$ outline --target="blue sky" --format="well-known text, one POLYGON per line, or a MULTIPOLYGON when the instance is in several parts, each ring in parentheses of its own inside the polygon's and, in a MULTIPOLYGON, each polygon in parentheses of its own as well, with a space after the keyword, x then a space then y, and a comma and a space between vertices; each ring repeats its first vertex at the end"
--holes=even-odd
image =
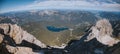
POLYGON ((70 9, 85 10, 95 10, 110 11, 117 11, 118 12, 119 11, 120 13, 120 4, 117 3, 111 0, 0 0, 0 13, 5 12, 15 11, 28 10, 43 9, 70 9))
POLYGON ((18 7, 20 7, 26 5, 27 5, 34 2, 36 0, 0 0, 0 11, 8 11, 12 9, 14 9, 18 7))

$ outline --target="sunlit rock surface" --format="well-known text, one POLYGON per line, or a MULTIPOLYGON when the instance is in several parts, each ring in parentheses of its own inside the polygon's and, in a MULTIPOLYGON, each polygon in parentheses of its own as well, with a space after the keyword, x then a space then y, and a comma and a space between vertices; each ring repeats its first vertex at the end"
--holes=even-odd
POLYGON ((96 40, 103 44, 105 45, 112 46, 115 44, 117 44, 120 40, 114 38, 111 36, 115 36, 111 33, 113 32, 112 26, 109 21, 110 20, 105 19, 99 20, 96 24, 96 25, 91 28, 92 32, 87 36, 87 40, 84 41, 88 41, 94 38, 98 39, 96 40))
POLYGON ((22 43, 23 39, 24 40, 37 45, 43 48, 46 47, 45 44, 44 44, 38 40, 32 35, 28 33, 22 29, 20 28, 22 27, 20 27, 15 24, 14 25, 10 24, 0 24, 0 29, 3 29, 4 33, 5 34, 9 35, 12 39, 13 37, 13 41, 14 40, 16 44, 18 44, 22 43))
POLYGON ((93 25, 80 40, 71 40, 65 48, 66 52, 69 54, 120 54, 119 50, 120 52, 120 45, 119 38, 120 34, 119 36, 120 30, 119 31, 120 27, 120 22, 118 21, 119 22, 115 21, 110 21, 106 19, 100 19, 102 20, 98 20, 94 26, 93 25))
POLYGON ((10 53, 17 54, 38 54, 40 53, 33 52, 31 48, 27 47, 14 47, 7 45, 6 47, 10 53))
POLYGON ((36 49, 38 50, 39 49, 40 51, 40 48, 44 48, 47 46, 38 40, 32 35, 28 33, 15 24, 0 24, 0 46, 1 50, 7 49, 9 53, 20 54, 24 54, 22 53, 28 54, 33 54, 35 53, 31 50, 34 49, 32 50, 36 49), (27 48, 30 47, 32 48, 27 48), (20 51, 21 53, 19 53, 20 51), (22 47, 19 47, 20 46, 22 47))

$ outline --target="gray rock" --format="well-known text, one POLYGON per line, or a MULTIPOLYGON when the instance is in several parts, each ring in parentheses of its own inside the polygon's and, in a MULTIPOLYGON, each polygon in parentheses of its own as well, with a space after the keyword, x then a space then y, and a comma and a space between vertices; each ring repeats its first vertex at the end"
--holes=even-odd
POLYGON ((9 53, 18 54, 24 54, 22 53, 27 54, 34 54, 36 53, 32 51, 32 47, 35 48, 34 46, 37 46, 41 48, 46 48, 46 45, 37 39, 32 35, 23 30, 23 29, 15 24, 0 24, 0 44, 1 44, 0 48, 3 47, 5 47, 8 51, 9 53), (27 43, 30 43, 28 44, 25 43, 27 43), (24 44, 24 40, 25 42, 24 44), (29 45, 30 44, 30 48, 29 45), (20 46, 22 47, 19 47, 20 46))
POLYGON ((98 39, 96 40, 105 45, 112 46, 115 44, 118 44, 116 43, 120 42, 120 40, 118 39, 116 39, 112 37, 114 35, 112 34, 113 30, 112 26, 109 21, 110 20, 104 19, 97 21, 96 25, 91 28, 92 32, 87 36, 87 40, 84 41, 89 41, 94 38, 98 39))

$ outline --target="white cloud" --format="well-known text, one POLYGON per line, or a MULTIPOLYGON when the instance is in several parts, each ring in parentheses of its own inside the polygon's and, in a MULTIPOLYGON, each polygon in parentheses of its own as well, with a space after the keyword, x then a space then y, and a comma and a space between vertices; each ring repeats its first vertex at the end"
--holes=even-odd
POLYGON ((32 8, 40 9, 39 8, 43 9, 41 8, 46 9, 53 8, 60 9, 58 8, 63 9, 65 8, 66 9, 87 9, 85 10, 89 9, 93 10, 91 9, 95 10, 99 10, 110 11, 120 11, 120 4, 114 3, 101 3, 97 1, 95 1, 91 3, 92 2, 82 1, 42 1, 44 2, 39 2, 32 4, 27 7, 32 8))
POLYGON ((97 1, 92 0, 95 2, 89 2, 86 0, 82 0, 76 1, 78 0, 74 1, 73 0, 69 1, 64 1, 66 0, 58 1, 60 0, 54 1, 55 0, 44 1, 36 0, 34 3, 21 7, 10 10, 12 11, 25 10, 38 9, 73 9, 86 10, 96 10, 109 11, 117 11, 118 12, 119 11, 120 13, 120 4, 114 3, 109 3, 97 1))

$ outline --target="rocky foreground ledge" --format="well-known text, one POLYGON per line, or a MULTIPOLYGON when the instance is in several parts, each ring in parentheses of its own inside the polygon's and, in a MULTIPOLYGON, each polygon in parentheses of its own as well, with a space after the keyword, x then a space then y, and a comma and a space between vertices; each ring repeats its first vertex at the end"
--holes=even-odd
POLYGON ((13 53, 16 54, 35 54, 35 51, 34 53, 32 49, 36 50, 40 50, 42 48, 46 48, 46 45, 45 44, 41 42, 32 35, 28 33, 15 24, 0 24, 0 49, 1 53, 0 54, 2 53, 5 54, 13 53))
POLYGON ((41 42, 32 35, 22 29, 22 28, 15 24, 0 24, 0 54, 41 54, 39 53, 44 54, 120 54, 120 37, 119 39, 120 35, 120 23, 112 22, 108 21, 110 20, 104 19, 100 19, 102 20, 97 21, 95 25, 90 28, 83 37, 79 40, 72 40, 68 43, 66 47, 62 49, 57 48, 53 48, 45 45, 45 44, 41 42))
POLYGON ((65 47, 69 53, 70 54, 120 54, 120 21, 110 21, 106 19, 100 19, 102 20, 98 20, 95 25, 92 26, 80 40, 73 40, 68 44, 69 45, 65 47))

